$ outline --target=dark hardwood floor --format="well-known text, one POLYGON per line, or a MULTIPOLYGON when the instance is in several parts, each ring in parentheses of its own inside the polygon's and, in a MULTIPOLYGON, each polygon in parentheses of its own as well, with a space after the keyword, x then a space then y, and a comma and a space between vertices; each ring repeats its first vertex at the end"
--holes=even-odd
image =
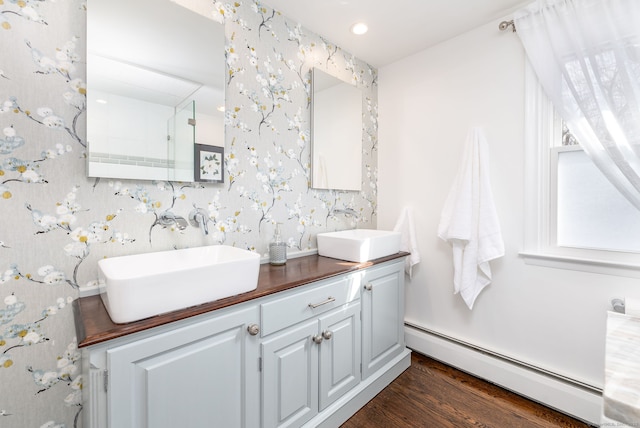
POLYGON ((589 425, 494 385, 414 352, 412 356, 412 365, 388 387, 379 394, 349 420, 343 424, 341 428, 410 427, 448 428, 475 427, 498 428, 523 428, 550 427, 585 428, 589 425))

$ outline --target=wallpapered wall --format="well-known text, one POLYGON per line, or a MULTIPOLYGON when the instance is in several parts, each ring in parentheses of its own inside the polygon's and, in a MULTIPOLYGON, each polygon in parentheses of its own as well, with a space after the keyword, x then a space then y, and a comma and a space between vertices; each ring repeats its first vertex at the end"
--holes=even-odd
POLYGON ((377 71, 319 36, 309 32, 255 0, 211 4, 213 13, 224 15, 227 40, 226 54, 228 71, 225 155, 226 183, 201 185, 187 183, 88 179, 85 175, 86 120, 85 43, 87 2, 82 0, 0 0, 0 280, 0 427, 80 427, 82 380, 71 307, 79 288, 97 282, 97 260, 104 257, 220 243, 245 248, 264 254, 275 222, 281 222, 291 253, 315 248, 315 233, 347 228, 353 220, 333 213, 336 208, 356 209, 360 226, 376 227, 377 71), (309 188, 310 67, 318 66, 363 88, 363 192, 316 191, 309 188), (209 236, 192 227, 182 232, 157 224, 158 215, 167 209, 186 217, 194 205, 210 213, 209 236))

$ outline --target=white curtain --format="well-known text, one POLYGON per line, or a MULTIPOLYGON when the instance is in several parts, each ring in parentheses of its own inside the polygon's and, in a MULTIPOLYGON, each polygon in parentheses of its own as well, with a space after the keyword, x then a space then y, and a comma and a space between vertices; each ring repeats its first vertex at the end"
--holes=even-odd
POLYGON ((544 89, 571 132, 596 165, 630 202, 640 210, 640 0, 539 0, 514 14, 515 27, 530 61, 544 89))

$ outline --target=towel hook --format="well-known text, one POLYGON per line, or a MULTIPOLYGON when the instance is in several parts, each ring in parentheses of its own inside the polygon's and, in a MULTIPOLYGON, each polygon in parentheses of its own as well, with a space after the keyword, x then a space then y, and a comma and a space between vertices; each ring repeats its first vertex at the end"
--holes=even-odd
POLYGON ((499 26, 499 30, 502 31, 504 31, 510 27, 512 27, 512 32, 516 32, 516 28, 515 25, 514 20, 510 20, 508 21, 504 21, 500 22, 499 26))

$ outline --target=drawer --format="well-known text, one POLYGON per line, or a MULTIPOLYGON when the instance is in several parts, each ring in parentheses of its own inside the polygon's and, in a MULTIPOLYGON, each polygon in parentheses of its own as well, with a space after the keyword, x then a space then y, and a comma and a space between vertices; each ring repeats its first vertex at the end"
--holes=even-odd
POLYGON ((301 287, 301 291, 293 290, 290 295, 268 302, 261 304, 261 326, 262 336, 268 335, 342 305, 360 299, 360 275, 348 275, 338 278, 334 278, 310 287, 301 287))

